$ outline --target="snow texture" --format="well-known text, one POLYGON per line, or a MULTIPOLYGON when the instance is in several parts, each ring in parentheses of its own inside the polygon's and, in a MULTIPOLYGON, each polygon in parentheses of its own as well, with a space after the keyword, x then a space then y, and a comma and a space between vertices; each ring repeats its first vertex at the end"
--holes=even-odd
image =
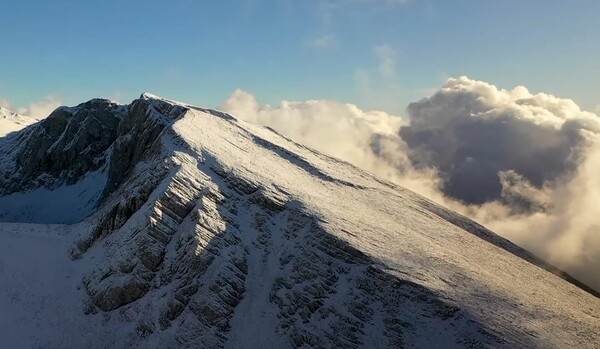
POLYGON ((0 137, 4 137, 10 133, 21 130, 21 129, 38 121, 36 119, 18 114, 10 111, 4 108, 0 107, 0 137))
MULTIPOLYGON (((105 165, 71 183, 54 180, 52 190, 39 186, 0 197, 0 209, 24 223, 0 223, 0 347, 175 348, 179 347, 234 348, 374 348, 423 347, 434 348, 597 347, 600 342, 600 301, 557 270, 481 226, 414 193, 296 143, 268 129, 239 121, 232 115, 144 94, 127 108, 112 145, 103 153, 105 165), (18 216, 22 202, 34 203, 35 199, 56 207, 53 212, 38 207, 18 216), (32 224, 54 220, 75 223, 71 225, 32 224), (52 195, 63 197, 64 205, 52 204, 52 195)), ((16 162, 3 170, 20 171, 16 162)), ((6 142, 18 142, 19 136, 0 140, 6 142)))
POLYGON ((55 224, 59 223, 68 224, 76 223, 82 220, 92 213, 98 203, 106 182, 106 174, 100 171, 89 174, 79 182, 72 185, 65 185, 54 189, 38 188, 31 191, 15 193, 0 197, 0 220, 7 222, 19 222, 55 224))

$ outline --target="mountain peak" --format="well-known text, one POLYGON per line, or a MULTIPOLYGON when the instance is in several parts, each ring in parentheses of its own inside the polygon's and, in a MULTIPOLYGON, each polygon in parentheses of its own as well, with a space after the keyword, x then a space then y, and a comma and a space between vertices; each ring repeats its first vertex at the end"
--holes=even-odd
POLYGON ((140 99, 149 100, 153 100, 168 101, 172 101, 152 93, 148 92, 144 92, 140 95, 140 99))
POLYGON ((162 99, 161 97, 156 95, 149 92, 143 92, 140 97, 140 98, 145 99, 162 99))
POLYGON ((26 332, 17 347, 327 347, 338 348, 383 347, 592 347, 600 341, 600 300, 553 274, 543 262, 483 227, 416 194, 298 144, 266 128, 238 121, 229 114, 168 100, 146 93, 126 107, 108 103, 56 112, 49 122, 0 140, 0 257, 2 261, 0 299, 19 299, 7 303, 6 324, 0 331, 0 338, 26 332), (28 252, 37 263, 22 262, 28 252))

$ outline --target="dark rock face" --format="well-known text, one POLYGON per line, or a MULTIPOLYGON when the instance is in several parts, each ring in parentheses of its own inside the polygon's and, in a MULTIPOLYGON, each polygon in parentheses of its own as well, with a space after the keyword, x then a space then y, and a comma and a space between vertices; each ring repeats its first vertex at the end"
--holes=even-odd
MULTIPOLYGON (((86 221, 71 248, 71 257, 83 265, 82 291, 87 297, 84 313, 101 318, 120 332, 99 347, 111 342, 118 347, 215 348, 259 346, 247 329, 265 332, 258 334, 271 341, 266 347, 314 348, 398 348, 423 346, 423 336, 442 342, 452 340, 448 347, 506 347, 504 342, 464 306, 434 288, 409 277, 410 270, 384 262, 345 238, 368 234, 367 226, 357 220, 347 221, 321 211, 289 185, 267 180, 242 166, 232 168, 232 157, 255 155, 223 151, 220 158, 208 144, 194 143, 209 133, 199 127, 199 137, 187 139, 181 131, 181 124, 171 125, 186 113, 188 107, 143 95, 129 106, 120 106, 104 100, 94 100, 74 108, 59 108, 46 121, 21 133, 17 147, 4 153, 15 163, 5 168, 25 177, 0 176, 1 191, 22 190, 23 186, 48 186, 76 182, 87 172, 103 170, 107 178, 99 208, 86 221), (327 222, 333 217, 338 224, 327 222)), ((276 154, 300 174, 344 190, 367 191, 367 187, 332 177, 327 171, 285 148, 247 133, 247 142, 276 154)), ((426 201, 412 200, 428 216, 441 218, 498 246, 505 246, 496 235, 426 201)), ((232 124, 218 125, 223 129, 240 127, 226 114, 200 109, 232 124)), ((528 341, 516 346, 531 347, 528 341)), ((181 123, 191 127, 205 124, 181 123)))
MULTIPOLYGON (((40 188, 52 189, 61 185, 71 185, 77 183, 87 174, 97 171, 106 172, 107 180, 99 206, 129 177, 137 164, 148 157, 161 157, 160 142, 156 142, 164 128, 185 112, 186 108, 158 100, 141 97, 130 105, 123 106, 105 99, 95 99, 74 107, 59 107, 47 118, 23 131, 17 139, 3 139, 0 143, 0 158, 5 164, 0 170, 0 196, 40 188)), ((120 209, 135 212, 143 202, 122 203, 120 209)))
POLYGON ((119 124, 117 129, 118 137, 114 143, 108 174, 108 182, 104 194, 105 196, 113 192, 127 177, 138 162, 148 154, 156 154, 158 149, 150 150, 153 146, 158 147, 161 145, 155 143, 165 126, 182 115, 186 109, 180 106, 174 105, 161 101, 152 101, 152 103, 145 99, 141 98, 133 102, 129 107, 128 112, 119 124))
MULTIPOLYGON (((273 314, 268 325, 289 347, 356 348, 363 346, 404 347, 417 326, 425 326, 428 318, 451 322, 460 336, 476 338, 477 324, 430 290, 401 280, 373 266, 375 261, 336 236, 299 202, 294 202, 286 191, 257 181, 225 166, 210 154, 186 153, 187 146, 170 125, 187 111, 187 107, 144 96, 126 107, 105 100, 93 100, 73 108, 59 108, 40 124, 28 130, 12 153, 14 176, 8 176, 2 187, 5 193, 23 189, 77 183, 86 173, 101 170, 107 178, 98 210, 91 218, 92 226, 71 248, 71 257, 79 260, 98 247, 111 257, 91 267, 81 281, 90 301, 84 311, 88 314, 102 313, 117 322, 123 314, 135 324, 134 343, 153 338, 167 347, 224 347, 231 344, 230 333, 243 331, 246 314, 253 312, 254 303, 273 314), (179 156, 165 146, 165 140, 179 149, 179 156), (180 165, 198 161, 197 167, 180 165)), ((305 173, 329 183, 350 187, 354 185, 333 178, 297 155, 264 139, 252 137, 253 142, 280 155, 305 173)), ((481 345, 496 341, 490 336, 481 345)))
POLYGON ((73 108, 60 107, 47 118, 31 129, 15 159, 18 176, 12 176, 11 180, 0 188, 0 194, 8 194, 15 191, 39 186, 50 187, 59 184, 72 184, 80 180, 83 175, 97 170, 104 166, 107 151, 117 136, 117 128, 127 109, 107 100, 95 99, 73 108))

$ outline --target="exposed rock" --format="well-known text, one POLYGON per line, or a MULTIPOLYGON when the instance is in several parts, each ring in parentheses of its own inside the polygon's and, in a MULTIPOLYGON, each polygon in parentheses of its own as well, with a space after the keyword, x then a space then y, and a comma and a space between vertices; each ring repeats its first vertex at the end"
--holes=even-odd
POLYGON ((54 111, 50 116, 28 131, 25 139, 20 142, 21 147, 5 161, 14 161, 14 166, 7 167, 13 174, 4 176, 9 178, 0 189, 0 193, 5 195, 13 192, 40 186, 51 188, 60 184, 72 184, 80 180, 85 174, 98 170, 105 164, 107 152, 117 136, 117 129, 121 120, 127 111, 126 107, 118 105, 107 100, 95 99, 72 108, 61 107, 54 111))
POLYGON ((535 266, 525 263, 519 256, 539 266, 549 267, 530 255, 477 224, 402 189, 380 181, 344 163, 322 156, 270 131, 240 123, 230 115, 165 100, 146 94, 127 107, 96 99, 74 108, 58 108, 46 122, 13 136, 14 150, 0 143, 1 155, 10 160, 0 168, 0 196, 13 191, 75 183, 91 171, 103 171, 107 179, 100 192, 101 198, 94 213, 78 226, 70 253, 82 274, 83 313, 112 335, 92 338, 87 344, 92 347, 165 347, 170 348, 281 347, 304 348, 425 347, 446 344, 450 347, 555 347, 559 346, 592 347, 598 338, 594 299, 535 266), (526 276, 533 288, 515 288, 511 283, 526 276), (554 302, 542 303, 529 291, 541 291, 554 302), (587 299, 585 314, 580 315, 579 299, 587 299))

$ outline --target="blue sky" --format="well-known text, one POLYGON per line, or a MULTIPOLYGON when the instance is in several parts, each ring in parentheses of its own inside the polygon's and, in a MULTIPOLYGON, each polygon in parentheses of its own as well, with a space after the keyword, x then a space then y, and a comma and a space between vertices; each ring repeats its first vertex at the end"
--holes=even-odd
POLYGON ((364 107, 402 113, 406 104, 428 94, 451 76, 465 75, 506 88, 523 85, 535 92, 546 92, 573 99, 584 108, 593 109, 600 104, 600 1, 590 0, 469 1, 463 0, 355 0, 135 1, 20 0, 2 2, 0 26, 0 96, 18 107, 53 94, 66 104, 74 104, 95 97, 111 97, 127 103, 145 90, 171 98, 216 107, 238 87, 251 92, 262 102, 277 103, 281 100, 331 99, 354 103, 364 107))

